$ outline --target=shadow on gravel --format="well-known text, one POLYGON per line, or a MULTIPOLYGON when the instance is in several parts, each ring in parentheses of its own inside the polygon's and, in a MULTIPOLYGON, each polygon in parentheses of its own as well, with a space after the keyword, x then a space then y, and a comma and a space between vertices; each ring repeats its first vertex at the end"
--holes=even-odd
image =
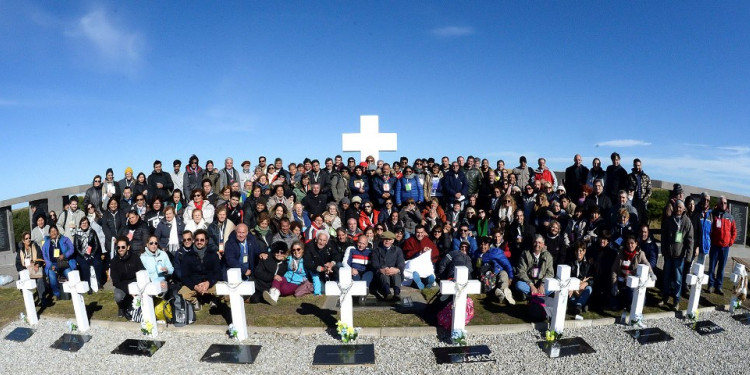
POLYGON ((334 310, 326 309, 322 309, 318 306, 310 303, 302 303, 298 309, 297 308, 297 313, 301 315, 313 315, 320 319, 323 324, 327 327, 336 327, 337 322, 336 313, 334 310))

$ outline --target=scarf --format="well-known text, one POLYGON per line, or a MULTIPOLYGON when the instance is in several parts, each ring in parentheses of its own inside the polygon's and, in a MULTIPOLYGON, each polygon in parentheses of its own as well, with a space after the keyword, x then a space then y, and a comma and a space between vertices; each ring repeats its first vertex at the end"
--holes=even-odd
POLYGON ((166 222, 170 225, 170 231, 168 244, 171 245, 179 245, 179 243, 177 231, 177 226, 176 219, 172 218, 174 220, 166 222))
POLYGON ((270 230, 270 226, 266 229, 264 230, 259 227, 259 225, 256 225, 254 229, 256 233, 257 233, 263 237, 265 237, 269 231, 270 230))

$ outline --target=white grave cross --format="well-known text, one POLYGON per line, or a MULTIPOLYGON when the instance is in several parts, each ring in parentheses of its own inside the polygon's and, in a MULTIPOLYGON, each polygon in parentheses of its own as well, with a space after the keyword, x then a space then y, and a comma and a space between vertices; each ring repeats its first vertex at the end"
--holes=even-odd
POLYGON ((81 282, 79 271, 75 270, 68 273, 68 281, 63 283, 63 291, 71 294, 71 297, 76 317, 77 326, 79 331, 84 332, 89 331, 89 323, 84 300, 82 293, 83 294, 89 291, 89 286, 87 282, 81 282))
POLYGON ((379 160, 379 151, 397 151, 397 133, 379 133, 379 119, 377 115, 368 115, 366 116, 360 116, 360 133, 346 133, 342 134, 342 150, 345 152, 360 151, 360 161, 364 161, 367 156, 373 156, 375 160, 379 160))
POLYGON ((570 266, 566 265, 557 265, 557 278, 544 278, 545 291, 556 292, 552 299, 551 308, 551 330, 559 333, 563 333, 567 302, 570 290, 578 290, 580 286, 580 279, 570 277, 570 266))
MULTIPOLYGON (((34 303, 33 290, 36 289, 36 280, 30 278, 28 270, 25 269, 19 272, 19 279, 16 283, 18 289, 21 290, 23 296, 26 312, 28 322, 33 325, 38 323, 38 317, 34 303)), ((40 300, 45 297, 40 295, 40 300)))
POLYGON ((641 316, 646 296, 646 289, 655 286, 655 281, 650 278, 649 266, 644 264, 639 264, 635 276, 628 276, 627 281, 627 286, 633 289, 633 296, 630 311, 630 322, 634 322, 641 316))
POLYGON ((704 273, 704 265, 699 263, 695 263, 692 268, 691 273, 687 275, 686 282, 690 287, 690 295, 686 314, 694 316, 697 309, 700 297, 702 286, 708 283, 708 277, 704 273))
POLYGON ((158 325, 156 320, 153 297, 167 290, 162 289, 161 281, 150 281, 147 270, 141 270, 136 273, 136 282, 132 282, 128 285, 129 293, 141 299, 142 320, 152 323, 152 331, 151 336, 155 338, 158 334, 158 325))
POLYGON ((237 339, 244 340, 248 338, 247 323, 245 309, 245 302, 243 297, 255 294, 255 283, 251 281, 242 281, 241 268, 232 268, 227 271, 227 282, 218 282, 216 285, 216 291, 217 295, 229 295, 233 326, 237 332, 237 339))
POLYGON ((341 321, 351 327, 354 327, 353 322, 353 305, 352 296, 367 296, 367 283, 364 281, 352 281, 351 268, 347 267, 339 267, 338 282, 330 281, 326 282, 325 287, 325 295, 339 296, 339 303, 340 307, 341 321))
POLYGON ((466 320, 466 311, 467 299, 469 294, 477 294, 481 293, 481 283, 477 280, 468 280, 468 268, 464 266, 456 266, 454 273, 454 281, 441 280, 440 285, 440 293, 447 295, 454 295, 452 317, 452 332, 459 330, 465 330, 466 320))
POLYGON ((733 272, 730 276, 730 279, 735 285, 733 292, 733 295, 730 301, 730 308, 729 312, 734 314, 736 302, 740 296, 746 297, 747 293, 747 272, 744 265, 740 264, 736 264, 734 268, 733 272))

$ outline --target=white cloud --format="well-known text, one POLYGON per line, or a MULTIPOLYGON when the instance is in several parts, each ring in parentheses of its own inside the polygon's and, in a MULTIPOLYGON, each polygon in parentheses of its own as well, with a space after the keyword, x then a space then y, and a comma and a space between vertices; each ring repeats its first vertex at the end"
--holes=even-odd
POLYGON ((720 147, 716 147, 721 150, 728 151, 735 155, 744 155, 750 153, 750 147, 744 146, 724 146, 720 147))
POLYGON ((116 67, 127 68, 129 69, 140 62, 145 44, 142 35, 138 32, 126 30, 113 23, 103 10, 94 10, 81 17, 76 21, 68 35, 75 37, 82 37, 94 46, 101 56, 108 62, 116 67))
POLYGON ((618 140, 613 140, 597 143, 596 146, 599 147, 603 146, 610 147, 627 147, 644 146, 648 146, 652 144, 641 140, 625 139, 616 139, 618 140))
POLYGON ((466 36, 474 34, 475 30, 471 27, 461 26, 445 26, 447 27, 436 28, 430 31, 433 35, 444 38, 459 37, 466 36))

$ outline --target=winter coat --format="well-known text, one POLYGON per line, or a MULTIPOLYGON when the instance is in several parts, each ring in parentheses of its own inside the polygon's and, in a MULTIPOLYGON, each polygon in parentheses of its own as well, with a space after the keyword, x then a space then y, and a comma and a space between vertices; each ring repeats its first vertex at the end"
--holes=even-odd
POLYGON ((133 254, 133 250, 128 250, 122 258, 117 253, 110 263, 110 276, 113 286, 129 294, 128 285, 132 282, 136 282, 136 273, 144 268, 139 256, 133 254))
POLYGON ((388 267, 395 267, 399 269, 402 275, 405 268, 405 262, 402 249, 394 245, 387 249, 386 249, 382 243, 373 249, 370 260, 372 264, 373 269, 377 270, 388 267))
POLYGON ((140 255, 141 264, 142 262, 144 268, 148 273, 151 281, 164 281, 168 277, 173 274, 174 268, 167 253, 159 249, 154 253, 153 253, 147 249, 140 255), (162 267, 167 268, 166 273, 160 270, 162 267))
POLYGON ((95 231, 91 227, 85 232, 79 229, 75 235, 73 241, 76 256, 80 256, 86 259, 94 257, 101 257, 102 250, 100 241, 95 231), (91 250, 89 254, 88 250, 89 246, 91 250))
POLYGON ((150 199, 152 200, 157 196, 161 198, 163 202, 166 201, 170 194, 169 192, 173 190, 174 186, 173 182, 169 173, 163 171, 161 172, 152 171, 152 173, 147 177, 148 184, 148 188, 150 199), (157 183, 161 183, 163 186, 160 190, 157 187, 157 183))
POLYGON ((243 279, 248 269, 253 274, 259 259, 259 255, 266 250, 259 246, 255 236, 249 232, 245 240, 245 251, 243 254, 241 243, 237 240, 236 233, 232 232, 224 245, 224 254, 221 260, 222 268, 222 275, 225 276, 227 270, 234 268, 240 268, 243 279))
POLYGON ((454 173, 452 170, 445 175, 441 181, 443 191, 443 195, 447 202, 451 203, 456 200, 455 195, 456 193, 460 193, 465 197, 468 193, 468 181, 465 176, 463 172, 454 173))
POLYGON ((641 201, 647 204, 652 194, 652 185, 650 177, 646 173, 642 171, 639 176, 634 171, 628 175, 628 190, 635 191, 633 201, 638 200, 638 188, 638 179, 640 176, 641 188, 641 201))
POLYGON ((509 280, 513 280, 514 276, 513 268, 509 259, 505 255, 504 251, 498 248, 492 247, 488 251, 481 255, 481 261, 483 265, 490 265, 492 268, 494 273, 498 274, 502 271, 506 271, 509 280))
POLYGON ((124 226, 126 221, 125 214, 118 210, 114 212, 107 210, 103 213, 102 222, 102 226, 105 237, 104 252, 109 253, 113 248, 112 243, 113 239, 117 237, 120 231, 124 226))
POLYGON ((719 247, 728 247, 733 245, 736 239, 737 234, 736 223, 731 213, 715 209, 712 214, 711 245, 719 247))
MULTIPOLYGON (((45 262, 45 274, 49 271, 52 266, 57 264, 57 260, 54 256, 53 240, 47 240, 44 245, 42 249, 42 255, 45 262)), ((70 260, 75 256, 73 243, 68 238, 63 236, 59 236, 57 241, 57 245, 59 249, 59 254, 63 254, 66 259, 70 260)))
POLYGON ((189 166, 185 166, 185 172, 184 172, 182 185, 184 190, 188 195, 194 190, 198 189, 202 189, 203 169, 198 165, 194 171, 189 171, 189 166))
POLYGON ((203 250, 206 252, 202 260, 196 250, 192 249, 186 252, 180 261, 182 284, 192 290, 194 290, 196 285, 205 281, 209 281, 209 288, 215 285, 216 282, 223 279, 221 269, 220 260, 216 248, 209 245, 203 250))
MULTIPOLYGON (((131 250, 139 252, 145 249, 150 232, 146 223, 139 218, 135 224, 126 223, 120 230, 117 236, 127 236, 130 240, 130 246, 131 250)), ((181 237, 181 234, 177 235, 181 237)))
POLYGON ((402 222, 404 226, 404 230, 412 235, 415 233, 415 227, 420 224, 421 224, 422 218, 421 212, 416 208, 412 211, 404 209, 399 212, 399 217, 402 222))
POLYGON ((396 177, 392 176, 385 177, 381 176, 377 176, 372 179, 373 200, 378 202, 377 203, 379 207, 384 206, 385 199, 381 196, 386 193, 390 194, 390 198, 396 203, 394 204, 400 204, 398 200, 398 187, 397 185, 399 180, 396 177))
POLYGON ((465 254, 459 250, 454 250, 444 256, 442 260, 439 262, 438 267, 437 274, 440 279, 444 280, 453 279, 456 266, 464 266, 468 268, 468 274, 473 275, 473 263, 471 257, 467 254, 465 254))
POLYGON ((348 180, 343 177, 340 172, 334 171, 331 175, 331 194, 334 201, 338 204, 343 197, 348 197, 350 193, 348 189, 348 180))
POLYGON ((287 259, 277 261, 274 256, 270 256, 264 260, 260 260, 256 267, 254 279, 256 286, 256 290, 266 291, 270 289, 274 279, 274 276, 278 275, 283 277, 287 273, 288 269, 287 259))
MULTIPOLYGON (((171 224, 164 219, 158 224, 158 225, 154 233, 155 236, 157 236, 159 243, 159 248, 164 249, 168 249, 171 230, 171 224)), ((178 241, 181 241, 183 231, 185 230, 185 225, 180 216, 175 216, 174 220, 177 226, 177 237, 178 241)))
POLYGON ((691 261, 695 247, 693 245, 693 230, 690 218, 686 215, 682 215, 678 224, 676 216, 666 217, 662 222, 661 235, 661 250, 664 257, 668 256, 675 259, 685 257, 686 261, 691 261))
POLYGON ((404 176, 397 180, 396 193, 396 204, 399 206, 406 203, 409 198, 413 199, 416 203, 422 203, 424 194, 422 184, 416 176, 417 175, 413 174, 409 176, 404 176))
MULTIPOLYGON (((215 208, 211 203, 206 200, 202 200, 202 210, 203 218, 207 224, 213 223, 214 219, 215 208)), ((190 201, 186 206, 183 213, 183 221, 186 223, 192 221, 192 213, 196 208, 195 201, 190 201)))
POLYGON ((532 250, 527 250, 522 253, 518 267, 517 277, 520 281, 524 281, 530 285, 540 286, 543 282, 544 278, 555 276, 554 263, 552 256, 548 251, 544 250, 539 254, 539 261, 537 264, 532 250), (533 270, 535 266, 539 268, 537 277, 533 277, 533 270))

